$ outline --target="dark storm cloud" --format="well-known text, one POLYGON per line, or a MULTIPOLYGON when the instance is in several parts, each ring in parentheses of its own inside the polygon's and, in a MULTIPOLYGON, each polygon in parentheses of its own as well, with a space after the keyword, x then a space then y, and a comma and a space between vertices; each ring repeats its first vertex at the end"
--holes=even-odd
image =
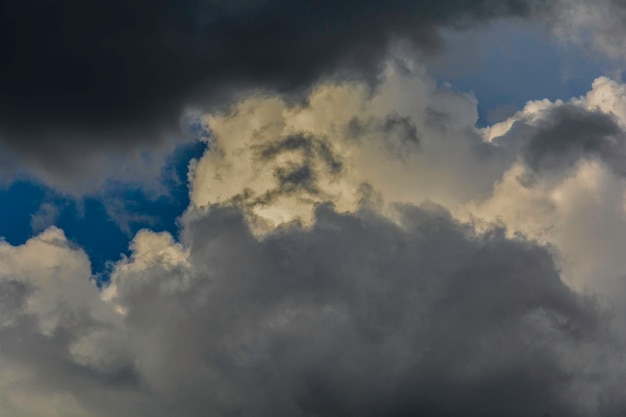
POLYGON ((615 172, 622 175, 626 175, 626 135, 615 118, 608 114, 597 111, 592 111, 573 105, 559 106, 548 112, 537 126, 532 128, 530 136, 522 151, 522 157, 527 166, 535 173, 566 173, 573 169, 580 160, 597 158, 602 161, 615 172))
MULTIPOLYGON (((572 389, 588 383, 587 369, 601 370, 592 353, 610 350, 603 331, 604 322, 593 303, 571 291, 561 280, 550 253, 529 241, 506 238, 502 229, 479 235, 454 221, 442 208, 402 206, 400 226, 373 214, 340 215, 327 205, 317 209, 317 222, 311 230, 287 227, 259 242, 249 231, 242 214, 235 209, 214 207, 206 218, 189 220, 183 236, 190 249, 188 266, 167 262, 159 255, 141 255, 141 268, 123 268, 115 279, 117 301, 128 311, 125 318, 129 363, 118 368, 142 383, 128 389, 121 398, 133 394, 143 399, 121 409, 126 414, 150 416, 175 415, 183 417, 251 415, 264 416, 411 416, 468 417, 586 416, 572 389)), ((83 405, 105 417, 121 411, 116 400, 104 405, 75 383, 76 392, 83 405)), ((103 385, 102 371, 73 378, 103 385)), ((101 389, 110 401, 120 394, 108 385, 101 389)))
POLYGON ((36 165, 40 170, 70 177, 90 169, 89 157, 103 150, 121 150, 158 142, 169 132, 177 130, 181 109, 188 104, 207 106, 223 103, 238 89, 260 88, 297 93, 322 77, 339 74, 372 80, 391 41, 404 38, 423 48, 431 49, 438 44, 437 29, 443 26, 468 26, 499 17, 528 17, 552 4, 551 0, 465 0, 425 1, 392 0, 308 1, 266 0, 232 1, 206 0, 95 0, 86 2, 79 0, 8 0, 0 3, 0 134, 3 154, 9 152, 22 162, 36 165))

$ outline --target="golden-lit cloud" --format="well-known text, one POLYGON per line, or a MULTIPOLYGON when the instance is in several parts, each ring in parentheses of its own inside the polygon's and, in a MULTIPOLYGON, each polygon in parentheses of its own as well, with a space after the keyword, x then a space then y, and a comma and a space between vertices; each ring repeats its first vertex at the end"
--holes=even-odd
POLYGON ((321 84, 303 104, 289 104, 279 98, 253 97, 241 103, 226 115, 207 115, 204 120, 212 135, 207 152, 194 166, 191 172, 191 200, 195 207, 232 203, 242 206, 260 232, 295 221, 308 225, 312 223, 314 206, 331 201, 337 210, 354 212, 364 204, 375 202, 380 197, 386 203, 397 202, 418 203, 426 199, 452 206, 489 189, 491 179, 501 171, 502 161, 486 156, 495 148, 483 142, 475 124, 477 119, 476 100, 470 95, 460 93, 446 87, 440 88, 418 68, 410 69, 389 65, 382 83, 373 92, 359 84, 321 84))

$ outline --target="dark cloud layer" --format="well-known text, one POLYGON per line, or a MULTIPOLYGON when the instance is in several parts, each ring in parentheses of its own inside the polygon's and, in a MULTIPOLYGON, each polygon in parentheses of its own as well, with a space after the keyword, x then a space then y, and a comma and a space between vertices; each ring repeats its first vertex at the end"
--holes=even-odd
MULTIPOLYGON (((354 416, 521 417, 598 415, 594 403, 587 404, 576 393, 583 390, 587 399, 611 386, 598 373, 608 374, 599 358, 612 351, 603 327, 607 324, 592 302, 570 290, 562 281, 549 251, 529 241, 506 238, 503 229, 480 235, 455 221, 440 207, 401 206, 399 225, 369 212, 343 216, 328 206, 319 206, 313 229, 283 228, 260 241, 251 234, 240 211, 215 206, 205 218, 188 219, 183 238, 191 251, 182 263, 156 243, 157 235, 141 234, 134 245, 136 257, 119 265, 113 281, 117 291, 113 300, 126 310, 123 328, 110 327, 85 310, 67 304, 59 305, 61 322, 50 336, 39 333, 36 316, 23 310, 33 289, 11 281, 1 284, 11 303, 3 303, 0 331, 4 364, 42 376, 21 389, 32 393, 67 394, 94 415, 193 416, 354 416), (99 335, 88 362, 75 355, 75 345, 99 335)), ((619 402, 608 405, 620 412, 619 402)))
POLYGON ((7 0, 0 3, 0 49, 3 55, 0 70, 0 144, 23 162, 34 164, 42 170, 69 175, 90 169, 87 157, 103 150, 125 149, 162 140, 165 131, 177 129, 181 109, 188 104, 209 105, 222 102, 235 91, 244 88, 267 88, 287 92, 299 91, 322 77, 338 73, 372 80, 392 40, 407 39, 423 49, 437 46, 437 29, 443 26, 467 26, 499 17, 527 17, 550 6, 551 0, 410 1, 406 0, 312 1, 254 0, 240 1, 198 0, 106 0, 80 1, 35 0, 31 1, 7 0))

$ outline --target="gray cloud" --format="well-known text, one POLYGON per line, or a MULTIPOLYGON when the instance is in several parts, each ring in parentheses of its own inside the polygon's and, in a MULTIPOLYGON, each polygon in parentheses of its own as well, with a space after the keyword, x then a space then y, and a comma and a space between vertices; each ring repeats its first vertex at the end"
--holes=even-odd
POLYGON ((616 64, 622 63, 625 57, 624 26, 626 19, 626 3, 622 0, 599 0, 591 2, 584 0, 558 0, 550 12, 546 15, 551 23, 555 33, 563 39, 587 46, 594 52, 598 52, 615 60, 616 64))
MULTIPOLYGON (((458 223, 442 206, 404 204, 384 212, 383 201, 415 201, 434 196, 436 187, 469 200, 488 188, 520 160, 535 175, 565 175, 582 159, 596 158, 623 175, 623 131, 613 116, 572 105, 560 105, 519 120, 495 145, 482 142, 474 128, 474 104, 451 93, 419 93, 419 79, 409 79, 370 110, 350 88, 322 94, 321 103, 290 107, 269 99, 209 120, 222 137, 204 138, 214 146, 202 159, 214 158, 213 165, 193 164, 189 181, 225 176, 222 188, 209 181, 210 197, 191 207, 181 220, 181 244, 166 234, 141 231, 131 243, 132 254, 111 267, 111 285, 101 294, 87 280, 91 272, 87 257, 53 227, 20 248, 0 241, 0 415, 51 417, 140 415, 148 417, 243 416, 284 416, 587 417, 624 415, 623 334, 600 303, 566 285, 554 249, 499 228, 458 223), (304 199, 317 209, 306 228, 287 221, 266 229, 261 237, 252 230, 246 206, 286 212, 293 208, 281 197, 304 199), (322 202, 332 199, 323 191, 348 172, 354 175, 337 194, 352 193, 358 207, 346 206, 347 215, 322 202), (387 103, 401 101, 406 93, 410 118, 387 103), (390 195, 388 190, 404 180, 407 186, 390 195), (267 184, 250 184, 268 171, 267 184), (365 159, 362 168, 349 159, 365 159), (388 169, 397 163, 410 169, 388 169)), ((68 160, 72 173, 71 159, 100 147, 122 149, 148 139, 140 132, 161 115, 176 114, 184 102, 192 102, 220 83, 227 89, 256 85, 294 93, 340 68, 370 79, 392 36, 408 36, 422 46, 430 46, 438 25, 475 23, 496 15, 529 15, 536 5, 531 2, 448 1, 440 3, 393 1, 383 9, 378 2, 316 3, 321 14, 305 18, 283 19, 311 3, 258 2, 204 3, 205 16, 191 2, 130 4, 124 13, 114 0, 100 23, 68 16, 76 25, 54 32, 70 52, 82 50, 64 37, 89 24, 106 34, 104 44, 132 79, 147 69, 156 72, 128 91, 127 115, 104 111, 122 96, 90 108, 107 83, 68 100, 46 121, 95 132, 108 130, 118 139, 83 140, 75 151, 67 152, 78 136, 52 140, 14 124, 10 139, 29 136, 16 152, 26 156, 30 146, 44 142, 47 154, 42 170, 55 169, 57 150, 68 160), (175 51, 142 50, 158 33, 175 51), (109 34, 102 22, 120 12, 120 33, 109 34), (191 63, 185 79, 163 91, 156 88, 185 69, 191 63), (152 87, 165 101, 141 96, 152 87), (131 114, 145 104, 145 119, 131 114), (138 141, 119 132, 137 132, 138 141), (173 68, 179 53, 182 69, 173 68), (214 75, 208 83, 198 73, 214 75), (116 44, 121 38, 138 43, 116 44), (72 113, 83 104, 85 113, 72 113), (167 9, 167 24, 160 19, 167 9)), ((602 241, 621 230, 603 211, 583 211, 607 223, 569 221, 589 226, 566 235, 569 243, 596 231, 602 241)), ((496 216, 535 204, 527 192, 508 205, 496 206, 496 216)), ((122 222, 137 220, 115 201, 106 208, 122 222)), ((155 135, 177 122, 166 117, 153 126, 155 135)), ((43 114, 49 102, 33 100, 26 107, 43 114)), ((53 220, 44 206, 38 228, 53 220)), ((518 188, 493 189, 514 196, 518 188)), ((618 196, 621 220, 623 193, 606 192, 618 196)), ((220 91, 211 91, 210 99, 221 101, 220 91)), ((98 36, 75 42, 90 45, 98 36)))
MULTIPOLYGON (((606 328, 607 322, 594 302, 573 292, 561 281, 550 251, 522 238, 510 239, 499 228, 478 236, 471 227, 457 223, 444 209, 436 206, 399 206, 399 224, 370 213, 339 214, 326 204, 316 210, 316 221, 311 230, 287 226, 259 240, 251 233, 242 214, 233 207, 212 207, 207 215, 187 214, 182 238, 187 251, 166 236, 143 231, 134 240, 132 258, 117 263, 107 295, 111 303, 126 312, 122 323, 117 324, 94 307, 88 310, 59 301, 60 320, 52 333, 42 334, 37 323, 43 318, 25 307, 37 289, 37 277, 1 281, 11 303, 3 303, 1 332, 3 368, 37 376, 19 389, 31 400, 10 413, 11 396, 0 404, 6 416, 18 416, 41 401, 48 401, 47 415, 74 415, 67 408, 75 406, 78 414, 198 417, 202 415, 316 416, 379 415, 486 416, 597 415, 597 398, 613 387, 601 357, 614 352, 606 328), (49 399, 68 396, 60 405, 49 399)), ((0 371, 0 386, 13 374, 0 371)))
MULTIPOLYGON (((572 370, 558 360, 557 347, 588 343, 592 334, 599 334, 597 318, 592 307, 562 284, 549 253, 529 242, 505 239, 501 230, 480 238, 452 220, 444 210, 404 206, 402 228, 376 217, 341 216, 327 207, 318 208, 316 225, 311 232, 292 230, 271 237, 261 244, 249 236, 239 214, 220 210, 191 226, 187 239, 192 239, 192 259, 206 259, 208 254, 218 261, 219 274, 212 286, 218 293, 205 316, 226 318, 227 322, 209 327, 242 329, 235 352, 256 369, 262 359, 261 372, 274 377, 252 402, 260 401, 264 415, 438 415, 445 416, 468 415, 521 416, 548 413, 578 415, 574 400, 568 397, 572 370), (273 320, 286 322, 268 336, 261 329, 273 320), (275 395, 274 390, 289 396, 285 405, 267 400, 275 395), (237 305, 237 314, 231 317, 221 300, 237 305), (223 285, 218 276, 240 277, 223 285), (229 247, 242 248, 241 252, 230 251, 229 247)), ((243 379, 232 384, 246 392, 253 391, 254 382, 243 379)))
POLYGON ((8 0, 0 4, 0 47, 3 51, 3 63, 0 67, 0 149, 19 164, 31 166, 41 176, 52 175, 58 182, 67 181, 95 169, 94 162, 102 152, 131 152, 161 143, 178 132, 181 112, 186 105, 210 106, 226 102, 241 90, 257 88, 293 93, 304 90, 323 77, 334 76, 374 80, 389 46, 394 40, 406 39, 421 49, 431 50, 438 45, 437 29, 444 26, 467 27, 500 17, 529 17, 551 5, 551 0, 409 1, 300 1, 266 0, 229 2, 218 0, 149 1, 143 0, 50 1, 40 0, 26 3, 16 0, 8 0))
POLYGON ((590 110, 575 104, 564 104, 545 111, 538 121, 520 120, 513 123, 510 135, 516 138, 512 140, 506 136, 496 139, 497 143, 514 150, 520 157, 529 171, 529 177, 546 176, 560 176, 572 174, 581 160, 597 159, 606 164, 612 171, 621 176, 626 175, 626 135, 616 116, 597 110, 590 110))
POLYGON ((607 163, 613 169, 622 174, 626 173, 626 138, 616 119, 608 114, 597 111, 590 111, 574 105, 566 105, 557 107, 548 113, 528 142, 523 153, 523 157, 528 166, 535 171, 566 171, 574 167, 579 160, 585 158, 599 158, 607 163))

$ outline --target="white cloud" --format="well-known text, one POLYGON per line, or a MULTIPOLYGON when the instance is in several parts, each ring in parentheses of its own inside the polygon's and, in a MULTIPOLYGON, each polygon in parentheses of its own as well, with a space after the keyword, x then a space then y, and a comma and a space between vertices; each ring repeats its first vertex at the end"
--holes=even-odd
POLYGON ((259 231, 270 230, 279 225, 299 220, 306 224, 311 224, 314 205, 331 200, 339 211, 355 211, 363 197, 364 183, 380 193, 386 202, 420 202, 427 199, 452 206, 489 190, 493 176, 498 174, 506 162, 485 156, 494 148, 482 142, 475 125, 477 119, 476 100, 471 96, 456 92, 447 87, 439 88, 418 68, 408 70, 389 65, 383 83, 371 94, 361 85, 321 85, 312 94, 305 105, 290 105, 277 98, 252 98, 240 104, 230 115, 206 116, 205 122, 214 135, 210 148, 191 173, 191 200, 196 207, 236 201, 247 209, 259 231))
POLYGON ((483 130, 486 140, 496 140, 501 147, 514 149, 519 158, 495 185, 491 196, 477 199, 464 207, 465 213, 490 221, 502 222, 512 234, 518 232, 553 246, 556 250, 567 282, 589 292, 613 297, 614 306, 620 305, 624 295, 624 271, 626 267, 622 250, 625 244, 626 220, 625 202, 626 190, 621 152, 624 141, 623 130, 626 125, 626 111, 625 86, 607 78, 601 77, 594 81, 592 88, 586 95, 566 103, 559 101, 553 103, 545 101, 529 103, 524 110, 496 125, 483 130), (568 165, 558 169, 562 173, 556 176, 533 172, 525 163, 524 148, 531 137, 537 137, 547 130, 571 137, 561 137, 557 150, 560 158, 566 158, 569 146, 576 146, 576 142, 584 142, 582 153, 575 159, 568 160, 568 165), (605 114, 608 118, 578 132, 553 129, 546 121, 554 118, 555 111, 573 106, 589 112, 592 116, 605 114), (613 121, 619 128, 605 139, 604 125, 613 121), (609 151, 601 150, 594 145, 605 140, 612 145, 609 151))
POLYGON ((55 227, 51 227, 36 237, 31 239, 21 246, 14 247, 5 242, 0 243, 0 279, 4 282, 16 281, 33 288, 32 294, 27 298, 26 311, 36 316, 43 333, 52 333, 65 314, 72 314, 82 309, 89 310, 95 306, 94 301, 99 300, 99 294, 90 280, 91 274, 89 258, 82 250, 74 247, 66 238, 62 230, 55 227))
POLYGON ((82 396, 94 396, 96 387, 91 379, 117 373, 118 358, 112 358, 110 353, 115 351, 121 321, 108 304, 102 301, 98 290, 90 280, 91 274, 89 261, 85 253, 71 244, 60 229, 52 227, 17 248, 5 242, 0 243, 0 292, 2 299, 0 314, 0 414, 8 416, 83 416, 93 412, 84 407, 82 396))

